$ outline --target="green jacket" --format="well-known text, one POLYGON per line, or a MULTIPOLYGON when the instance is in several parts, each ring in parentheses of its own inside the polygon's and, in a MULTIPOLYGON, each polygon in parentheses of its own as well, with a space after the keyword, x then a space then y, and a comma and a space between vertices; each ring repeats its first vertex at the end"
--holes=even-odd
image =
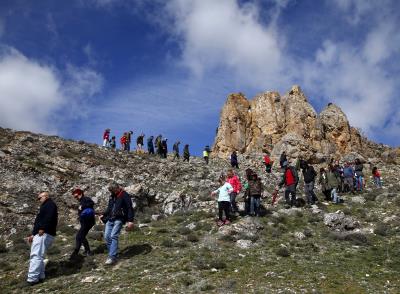
POLYGON ((334 172, 328 171, 327 174, 327 188, 330 189, 337 188, 339 183, 337 178, 334 172))

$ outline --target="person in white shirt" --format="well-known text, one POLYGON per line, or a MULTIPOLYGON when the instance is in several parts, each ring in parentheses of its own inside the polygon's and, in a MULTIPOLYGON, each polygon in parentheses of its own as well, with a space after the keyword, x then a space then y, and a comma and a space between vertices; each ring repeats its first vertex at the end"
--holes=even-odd
POLYGON ((226 177, 227 176, 224 175, 220 176, 219 181, 222 186, 216 190, 211 193, 213 196, 218 194, 218 206, 219 218, 217 224, 219 226, 226 225, 230 224, 231 220, 230 213, 230 195, 233 191, 233 187, 230 183, 226 182, 226 177), (223 218, 223 213, 225 213, 225 221, 223 218))

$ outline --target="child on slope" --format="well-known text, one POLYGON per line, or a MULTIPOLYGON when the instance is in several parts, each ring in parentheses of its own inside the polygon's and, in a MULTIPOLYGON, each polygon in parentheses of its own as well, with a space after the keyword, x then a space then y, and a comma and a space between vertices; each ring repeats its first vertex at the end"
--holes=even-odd
POLYGON ((372 171, 374 182, 377 188, 382 188, 381 174, 380 173, 378 169, 376 168, 378 167, 373 167, 372 171))
POLYGON ((219 178, 219 182, 221 186, 221 187, 211 193, 214 197, 218 192, 218 206, 219 218, 217 224, 219 226, 226 225, 230 224, 231 220, 230 213, 230 195, 233 191, 233 189, 232 185, 227 182, 226 181, 226 177, 227 176, 223 175, 219 178), (223 213, 225 213, 225 220, 223 220, 223 213))

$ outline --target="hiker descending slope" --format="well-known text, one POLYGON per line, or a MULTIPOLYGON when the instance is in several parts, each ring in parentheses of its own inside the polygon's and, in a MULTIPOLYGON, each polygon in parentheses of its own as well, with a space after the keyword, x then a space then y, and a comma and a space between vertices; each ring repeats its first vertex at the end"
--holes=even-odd
POLYGON ((80 224, 80 228, 76 235, 76 243, 75 248, 71 255, 71 259, 74 259, 79 253, 80 249, 83 244, 84 247, 84 255, 88 256, 92 255, 89 244, 86 238, 88 233, 95 223, 95 218, 94 203, 92 199, 88 197, 84 196, 84 192, 80 189, 75 189, 72 193, 73 197, 79 202, 78 215, 80 224))
POLYGON ((226 181, 226 177, 225 175, 221 175, 219 179, 219 183, 221 186, 216 190, 211 193, 212 196, 218 194, 218 220, 217 225, 220 226, 230 224, 231 220, 230 213, 230 195, 233 191, 233 187, 226 181), (225 221, 223 218, 223 212, 225 215, 225 221))
POLYGON ((132 229, 133 225, 134 213, 132 205, 132 201, 128 193, 123 190, 117 183, 112 183, 108 188, 110 195, 107 208, 100 218, 105 225, 104 238, 106 242, 108 253, 108 257, 105 263, 107 265, 113 264, 117 261, 118 251, 118 241, 121 230, 123 225, 127 222, 127 229, 132 229))
POLYGON ((304 190, 307 198, 307 202, 309 205, 313 205, 317 201, 318 201, 317 197, 314 191, 314 188, 315 178, 317 175, 312 165, 309 165, 305 160, 301 161, 300 167, 302 170, 304 182, 304 190))
POLYGON ((286 161, 282 163, 282 165, 284 170, 281 181, 278 185, 279 188, 285 185, 285 198, 287 206, 287 207, 291 207, 295 205, 296 199, 296 187, 298 183, 298 176, 296 171, 294 167, 288 165, 290 164, 286 161), (288 197, 291 196, 291 198, 288 197))
POLYGON ((173 151, 174 155, 173 159, 179 159, 180 157, 179 152, 179 148, 180 142, 179 140, 175 142, 173 146, 173 151))
POLYGON ((52 244, 56 234, 56 229, 58 221, 58 211, 57 206, 50 197, 48 192, 40 192, 37 198, 41 205, 38 213, 35 219, 31 236, 28 237, 28 242, 31 243, 30 260, 27 282, 30 285, 34 285, 39 283, 45 279, 45 268, 44 257, 47 251, 52 244))
POLYGON ((247 190, 248 195, 250 199, 250 205, 249 212, 251 216, 259 216, 261 200, 261 198, 263 190, 263 186, 261 180, 255 172, 253 172, 249 177, 248 181, 247 190))
POLYGON ((233 170, 229 170, 227 173, 227 182, 230 183, 233 188, 233 190, 230 194, 230 197, 231 211, 233 214, 238 213, 238 207, 236 202, 236 198, 237 196, 240 192, 242 187, 239 179, 237 175, 236 176, 233 170))
POLYGON ((239 168, 237 155, 236 151, 233 151, 231 155, 230 156, 230 161, 232 168, 239 168))

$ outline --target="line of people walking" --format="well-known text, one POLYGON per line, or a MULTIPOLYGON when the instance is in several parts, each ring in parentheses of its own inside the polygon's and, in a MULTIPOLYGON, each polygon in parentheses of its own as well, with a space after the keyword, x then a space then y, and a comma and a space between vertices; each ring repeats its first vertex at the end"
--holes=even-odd
MULTIPOLYGON (((167 158, 168 150, 168 138, 164 138, 160 133, 155 139, 154 136, 149 136, 147 140, 147 154, 156 154, 162 158, 167 158)), ((110 135, 111 131, 108 127, 103 134, 103 147, 112 149, 116 151, 116 137, 110 135)), ((128 131, 123 133, 122 137, 120 139, 120 150, 129 152, 131 149, 131 143, 133 131, 128 131)), ((144 140, 145 134, 141 133, 136 140, 136 151, 140 153, 144 153, 144 140)), ((180 145, 181 143, 178 139, 173 145, 172 152, 173 150, 173 159, 180 159, 180 145)), ((182 156, 183 160, 189 162, 190 158, 189 144, 184 144, 182 156)), ((206 164, 209 164, 209 159, 211 151, 210 147, 207 145, 203 150, 203 158, 206 164)))

